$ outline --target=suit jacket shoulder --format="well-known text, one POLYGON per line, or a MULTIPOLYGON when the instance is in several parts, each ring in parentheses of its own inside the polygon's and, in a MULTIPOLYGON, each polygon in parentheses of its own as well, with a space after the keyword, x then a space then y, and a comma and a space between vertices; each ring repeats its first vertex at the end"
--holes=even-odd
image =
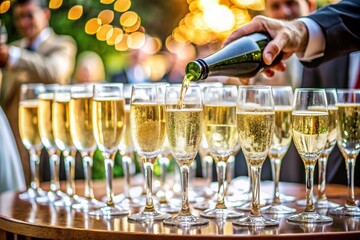
POLYGON ((360 49, 360 0, 344 0, 337 4, 329 5, 308 16, 310 18, 319 24, 325 37, 326 46, 325 47, 324 57, 315 60, 309 63, 303 62, 304 65, 309 66, 316 66, 323 62, 330 60, 338 56, 349 54, 349 53, 360 49))

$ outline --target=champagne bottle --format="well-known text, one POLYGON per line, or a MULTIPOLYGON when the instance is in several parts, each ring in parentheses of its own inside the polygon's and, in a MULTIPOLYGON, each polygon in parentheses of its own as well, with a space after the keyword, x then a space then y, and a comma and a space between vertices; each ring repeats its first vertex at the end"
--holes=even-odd
MULTIPOLYGON (((188 63, 186 67, 186 76, 191 78, 191 81, 197 81, 205 79, 209 76, 224 76, 244 78, 249 78, 254 76, 266 68, 271 67, 264 63, 262 53, 265 47, 271 39, 268 35, 261 33, 254 33, 237 39, 211 55, 202 59, 198 59, 188 63)), ((274 63, 278 62, 281 58, 281 54, 275 59, 274 63)))

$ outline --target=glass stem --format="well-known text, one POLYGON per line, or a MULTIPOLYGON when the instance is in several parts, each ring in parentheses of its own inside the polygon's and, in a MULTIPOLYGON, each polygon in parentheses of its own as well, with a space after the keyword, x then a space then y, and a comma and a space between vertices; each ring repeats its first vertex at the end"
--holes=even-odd
POLYGON ((227 185, 229 185, 234 177, 234 172, 235 158, 232 154, 228 159, 227 162, 226 175, 226 179, 227 185))
POLYGON ((348 182, 348 197, 346 201, 346 206, 353 207, 357 206, 355 201, 354 186, 354 172, 356 160, 356 157, 352 158, 348 157, 344 160, 346 160, 347 178, 348 182))
POLYGON ((39 179, 39 166, 40 160, 39 156, 36 152, 35 150, 30 150, 30 160, 31 178, 30 186, 33 190, 37 190, 38 189, 40 184, 39 179))
POLYGON ((104 161, 105 167, 106 181, 107 185, 106 188, 107 196, 107 200, 106 205, 112 207, 110 206, 114 206, 114 202, 113 199, 114 195, 113 190, 113 170, 114 162, 107 153, 105 156, 104 154, 104 161))
POLYGON ((249 201, 251 201, 250 197, 253 189, 253 180, 251 176, 251 169, 249 164, 247 164, 247 168, 249 181, 249 187, 247 192, 249 195, 249 201))
POLYGON ((123 156, 122 159, 122 164, 124 172, 125 183, 124 184, 124 194, 125 198, 129 199, 131 198, 130 195, 129 191, 130 185, 131 176, 130 169, 132 161, 132 159, 128 156, 123 156))
POLYGON ((165 184, 166 180, 167 168, 169 164, 169 159, 166 157, 161 157, 160 156, 159 161, 161 168, 160 185, 160 189, 157 196, 159 196, 159 201, 161 204, 165 204, 169 202, 167 201, 166 197, 165 184))
POLYGON ((55 151, 49 153, 50 157, 49 156, 50 166, 51 179, 50 184, 50 190, 54 192, 58 191, 60 189, 59 178, 59 157, 56 153, 55 151))
POLYGON ((184 165, 180 167, 181 186, 182 192, 182 206, 181 210, 179 214, 180 215, 184 216, 191 215, 191 213, 189 205, 188 193, 189 175, 189 166, 184 165))
POLYGON ((83 164, 84 172, 85 183, 84 194, 85 198, 89 199, 93 199, 94 197, 92 185, 92 171, 93 161, 92 157, 89 156, 88 153, 84 152, 81 152, 83 164))
POLYGON ((71 151, 65 150, 63 153, 65 169, 66 179, 66 192, 69 197, 73 197, 75 193, 75 159, 71 154, 70 155, 71 151))
POLYGON ((203 162, 201 163, 205 164, 203 166, 203 174, 206 180, 206 183, 209 184, 211 183, 212 179, 212 167, 213 159, 212 157, 208 155, 203 158, 203 162))
POLYGON ((314 169, 314 165, 312 164, 306 164, 305 167, 306 178, 305 182, 306 186, 306 203, 305 212, 314 212, 315 210, 313 198, 313 181, 314 169))
POLYGON ((252 185, 253 183, 252 190, 251 210, 251 215, 254 216, 261 216, 260 207, 260 183, 261 171, 261 167, 259 166, 250 166, 250 177, 252 180, 252 185))
POLYGON ((279 159, 271 158, 270 160, 274 186, 273 199, 272 205, 280 205, 281 203, 280 198, 279 183, 280 173, 281 163, 281 159, 279 159))
POLYGON ((326 172, 328 157, 328 155, 322 154, 321 154, 318 160, 318 168, 319 172, 318 181, 318 201, 326 201, 327 199, 325 191, 326 185, 326 172))
POLYGON ((224 202, 226 183, 225 185, 226 169, 226 161, 223 161, 224 159, 220 159, 223 160, 221 161, 218 160, 216 164, 217 168, 218 188, 217 196, 216 209, 226 209, 225 202, 224 202))
POLYGON ((146 203, 145 207, 144 212, 154 212, 155 210, 152 195, 152 187, 153 169, 153 165, 152 160, 144 162, 143 163, 145 180, 146 180, 146 203))

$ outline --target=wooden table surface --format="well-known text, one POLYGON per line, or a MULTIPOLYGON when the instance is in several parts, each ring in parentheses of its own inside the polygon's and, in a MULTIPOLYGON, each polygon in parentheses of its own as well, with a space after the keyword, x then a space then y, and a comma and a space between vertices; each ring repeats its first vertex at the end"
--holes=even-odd
MULTIPOLYGON (((360 218, 344 217, 333 216, 334 222, 328 225, 309 224, 305 225, 291 224, 287 222, 284 217, 279 217, 279 227, 257 229, 236 227, 229 221, 224 222, 211 220, 208 226, 200 228, 181 229, 165 226, 160 222, 145 224, 129 223, 126 217, 100 218, 91 216, 82 212, 64 208, 55 207, 51 205, 43 205, 19 199, 17 192, 7 192, 0 195, 0 239, 8 237, 12 238, 12 234, 24 235, 29 237, 51 239, 149 239, 229 239, 246 238, 267 239, 271 238, 284 239, 360 239, 360 218)), ((327 185, 327 194, 330 200, 343 204, 347 195, 347 187, 340 185, 327 185)), ((301 184, 285 183, 280 183, 280 189, 282 193, 293 195, 298 199, 305 198, 305 186, 301 184)), ((105 182, 94 182, 95 195, 98 199, 105 194, 105 182)), ((261 186, 263 192, 272 193, 272 182, 264 182, 261 186)), ((122 179, 118 179, 114 181, 114 190, 122 189, 123 183, 122 179)), ((83 192, 83 182, 79 180, 76 184, 79 195, 83 192)), ((291 202, 288 206, 295 207, 299 212, 304 209, 291 202)), ((242 184, 242 180, 236 182, 235 188, 242 184)), ((202 184, 201 180, 196 180, 197 185, 202 184)), ((194 215, 198 215, 199 211, 193 210, 194 215)), ((355 195, 359 196, 359 191, 357 187, 355 195)), ((43 189, 47 189, 48 185, 44 184, 43 189)))

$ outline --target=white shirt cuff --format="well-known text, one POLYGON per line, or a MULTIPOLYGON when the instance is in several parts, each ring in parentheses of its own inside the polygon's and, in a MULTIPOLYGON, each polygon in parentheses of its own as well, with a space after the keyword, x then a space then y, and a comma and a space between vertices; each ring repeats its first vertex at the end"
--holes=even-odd
POLYGON ((9 48, 9 59, 8 63, 10 67, 11 67, 17 64, 20 58, 21 54, 21 49, 19 47, 11 46, 9 48))
POLYGON ((325 38, 319 25, 313 20, 309 18, 299 18, 298 20, 304 23, 307 28, 309 36, 308 43, 304 52, 297 52, 296 54, 298 58, 302 61, 309 62, 324 55, 325 45, 325 38))

